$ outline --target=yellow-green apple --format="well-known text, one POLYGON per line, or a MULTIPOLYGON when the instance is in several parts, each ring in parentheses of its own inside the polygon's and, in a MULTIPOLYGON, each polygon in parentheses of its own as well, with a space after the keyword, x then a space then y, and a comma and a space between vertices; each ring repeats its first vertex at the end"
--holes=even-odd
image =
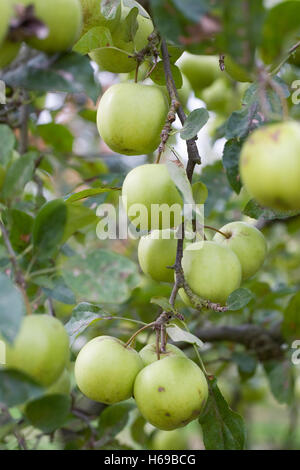
POLYGON ((222 77, 222 73, 220 69, 219 63, 219 59, 217 56, 201 55, 196 55, 185 52, 180 58, 177 63, 183 74, 186 75, 193 89, 196 93, 207 87, 213 83, 217 78, 222 77))
POLYGON ((4 40, 8 32, 9 25, 13 10, 12 9, 12 5, 11 0, 2 0, 1 2, 1 6, 0 27, 0 45, 4 40))
MULTIPOLYGON (((140 350, 139 353, 145 366, 146 366, 158 360, 156 348, 156 344, 154 343, 150 343, 140 350)), ((174 345, 170 344, 166 344, 166 349, 164 352, 160 351, 160 360, 164 359, 168 357, 175 356, 186 357, 184 353, 179 348, 174 345)))
POLYGON ((231 249, 211 241, 205 241, 191 244, 186 247, 183 254, 182 265, 186 281, 193 292, 201 298, 222 304, 225 304, 228 297, 233 291, 239 288, 242 278, 242 270, 240 262, 237 256, 231 249))
POLYGON ((165 164, 146 164, 137 167, 129 172, 124 181, 122 191, 122 200, 128 216, 132 223, 141 230, 151 230, 171 228, 179 225, 182 221, 182 199, 172 179, 165 164))
POLYGON ((65 368, 62 373, 59 377, 56 382, 55 382, 46 389, 46 394, 56 394, 69 395, 71 391, 71 380, 70 373, 67 368, 65 368))
POLYGON ((133 83, 120 83, 112 86, 105 92, 100 101, 97 116, 97 123, 99 132, 104 141, 113 151, 126 155, 139 155, 151 153, 157 148, 160 142, 160 134, 164 125, 168 110, 168 102, 163 92, 156 86, 151 86, 133 83))
POLYGON ((231 58, 230 56, 226 55, 224 60, 225 70, 230 77, 236 81, 241 82, 252 82, 253 80, 251 73, 248 72, 244 67, 240 65, 231 58))
POLYGON ((1 44, 0 51, 0 69, 1 69, 9 65, 17 56, 20 49, 21 45, 20 43, 14 42, 7 40, 6 39, 2 45, 1 44))
POLYGON ((47 315, 41 315, 33 314, 25 317, 23 321, 19 332, 13 344, 7 344, 6 352, 7 360, 6 367, 18 370, 30 376, 36 381, 44 386, 49 386, 59 378, 65 367, 69 357, 69 338, 61 322, 55 318, 47 315))
POLYGON ((300 124, 292 121, 287 121, 261 127, 253 132, 248 138, 243 146, 240 159, 240 170, 243 183, 251 196, 257 200, 257 202, 263 206, 281 210, 300 210, 300 124))
POLYGON ((134 381, 138 373, 143 367, 143 363, 138 353, 130 347, 126 347, 125 343, 115 337, 105 336, 100 336, 93 339, 86 344, 78 354, 75 364, 75 376, 76 382, 81 392, 89 398, 95 401, 110 404, 116 403, 130 398, 132 395, 134 381))
POLYGON ((147 421, 159 429, 166 430, 171 430, 185 426, 190 422, 198 418, 204 408, 208 394, 208 387, 206 379, 202 371, 194 362, 187 358, 176 356, 172 356, 160 361, 156 361, 147 366, 137 375, 134 386, 134 397, 141 413, 147 421))
POLYGON ((225 236, 220 233, 216 233, 213 240, 219 244, 229 248, 238 256, 242 269, 242 278, 245 280, 251 277, 259 270, 263 263, 267 252, 267 243, 262 233, 254 226, 244 222, 233 222, 225 225, 219 230, 227 236, 225 236))

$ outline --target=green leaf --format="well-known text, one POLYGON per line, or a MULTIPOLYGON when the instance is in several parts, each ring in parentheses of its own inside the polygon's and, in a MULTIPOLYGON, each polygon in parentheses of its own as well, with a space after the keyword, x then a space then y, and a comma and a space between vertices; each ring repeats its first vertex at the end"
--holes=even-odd
POLYGON ((245 288, 239 288, 230 294, 227 300, 227 305, 229 309, 229 310, 234 311, 240 310, 246 306, 254 297, 254 295, 249 289, 245 288))
POLYGON ((284 403, 288 404, 292 402, 293 396, 294 381, 293 376, 293 366, 290 360, 287 359, 280 362, 273 360, 268 361, 264 363, 264 368, 268 378, 270 385, 272 393, 279 403, 284 403))
POLYGON ((183 3, 182 0, 172 0, 175 7, 181 12, 184 17, 194 23, 198 23, 203 15, 209 11, 211 7, 209 0, 185 0, 183 3))
POLYGON ((79 231, 83 228, 92 224, 96 224, 98 220, 99 220, 94 211, 85 206, 80 203, 66 203, 67 213, 67 218, 64 230, 62 241, 64 243, 75 233, 79 231))
POLYGON ((183 166, 178 166, 174 161, 168 160, 166 163, 168 171, 172 179, 177 187, 180 191, 183 197, 185 204, 189 204, 194 205, 194 201, 193 196, 192 189, 185 170, 183 166))
POLYGON ((169 40, 178 45, 178 39, 180 36, 184 36, 184 31, 179 18, 176 12, 172 11, 173 14, 170 14, 170 4, 165 0, 151 0, 151 9, 152 15, 154 19, 155 24, 162 37, 164 37, 169 40))
POLYGON ((136 406, 132 403, 128 402, 124 402, 107 407, 101 414, 98 423, 99 436, 101 440, 101 444, 102 446, 108 443, 125 427, 127 423, 129 418, 129 414, 136 406))
POLYGON ((114 318, 110 314, 104 311, 102 307, 88 303, 82 302, 76 306, 72 313, 72 315, 68 322, 66 323, 65 328, 70 338, 70 344, 72 345, 77 337, 87 329, 92 323, 105 319, 114 318))
POLYGON ((107 19, 113 19, 117 16, 118 10, 119 8, 120 10, 120 0, 102 0, 101 5, 101 14, 107 19))
POLYGON ((5 274, 0 273, 0 332, 3 337, 10 342, 13 342, 19 330, 22 319, 25 314, 26 310, 23 297, 19 290, 5 274))
POLYGON ((68 204, 72 202, 74 202, 90 197, 107 192, 120 190, 122 188, 114 187, 110 187, 104 186, 106 187, 100 187, 87 189, 67 196, 65 200, 68 204))
POLYGON ((209 118, 209 112, 204 108, 200 108, 192 111, 188 116, 185 122, 183 127, 180 131, 181 138, 185 140, 189 140, 196 136, 200 130, 207 122, 209 118))
POLYGON ((209 395, 207 404, 205 409, 199 420, 202 427, 204 443, 206 450, 243 450, 245 447, 245 428, 243 420, 241 416, 235 412, 231 410, 222 395, 218 387, 215 379, 208 381, 209 387, 209 395))
POLYGON ((177 312, 173 306, 169 303, 168 299, 161 297, 153 297, 155 298, 151 298, 151 303, 158 305, 166 312, 172 312, 173 314, 177 314, 177 312))
POLYGON ((6 173, 3 187, 2 194, 5 199, 10 199, 17 196, 22 193, 26 184, 32 179, 34 170, 35 160, 37 158, 37 154, 34 152, 29 152, 19 157, 9 168, 6 173))
POLYGON ((224 147, 223 156, 223 165, 226 171, 226 173, 229 183, 234 191, 239 194, 242 186, 239 173, 239 159, 242 146, 242 142, 235 139, 230 139, 232 140, 227 141, 224 147))
POLYGON ((282 328, 282 332, 285 338, 289 340, 292 339, 296 339, 300 338, 300 291, 298 291, 290 300, 284 312, 283 319, 282 328))
POLYGON ((10 127, 5 124, 1 124, 0 127, 0 143, 1 141, 0 150, 0 162, 2 165, 6 165, 10 160, 11 156, 11 153, 15 146, 16 140, 15 136, 13 132, 10 128, 10 127))
POLYGON ((113 46, 113 40, 109 28, 101 26, 97 26, 90 29, 87 33, 83 35, 73 48, 74 51, 84 55, 95 49, 104 47, 113 46))
POLYGON ((197 347, 202 348, 204 344, 200 339, 191 333, 178 327, 177 325, 171 323, 167 328, 167 332, 172 341, 177 342, 186 342, 190 344, 196 345, 197 347))
POLYGON ((196 204, 204 204, 208 196, 208 190, 205 184, 200 181, 196 182, 192 185, 192 191, 194 200, 196 204))
MULTIPOLYGON (((151 74, 150 77, 153 81, 155 83, 161 86, 166 86, 166 81, 163 62, 162 61, 157 64, 157 65, 151 74)), ((175 84, 176 88, 178 89, 182 88, 183 82, 182 75, 179 68, 175 65, 171 64, 171 69, 175 84)))
POLYGON ((62 267, 62 274, 66 283, 77 295, 78 299, 85 300, 87 297, 91 302, 100 303, 123 303, 128 299, 132 291, 140 282, 137 265, 129 259, 118 254, 105 250, 98 249, 97 251, 93 251, 84 255, 76 255, 65 261, 62 267))
POLYGON ((13 407, 24 403, 32 399, 36 398, 40 396, 44 393, 44 389, 37 384, 33 381, 27 376, 19 372, 12 370, 7 370, 1 371, 0 369, 0 403, 2 403, 8 407, 13 407))
POLYGON ((33 225, 33 217, 25 212, 17 209, 13 209, 9 212, 9 216, 11 223, 10 236, 10 240, 15 251, 19 253, 23 251, 29 244, 33 225))
POLYGON ((27 404, 25 411, 26 418, 28 419, 32 426, 41 430, 45 433, 50 433, 63 426, 68 419, 71 407, 71 397, 64 395, 58 395, 54 394, 52 395, 48 395, 33 401, 27 404))
POLYGON ((39 135, 42 137, 44 141, 57 151, 63 153, 71 153, 73 147, 74 137, 70 131, 66 126, 60 124, 52 123, 47 124, 39 125, 36 129, 39 135))
POLYGON ((239 352, 234 352, 231 357, 233 361, 237 364, 240 376, 243 378, 241 379, 247 379, 253 376, 255 373, 257 365, 257 361, 256 358, 245 353, 239 352))
POLYGON ((211 165, 207 165, 203 170, 201 174, 201 181, 207 186, 208 192, 208 197, 205 203, 205 214, 207 218, 210 215, 211 211, 218 208, 218 212, 225 211, 226 203, 231 196, 232 195, 232 191, 228 184, 226 175, 223 169, 222 163, 219 161, 211 165))
POLYGON ((66 285, 63 279, 64 278, 58 277, 52 281, 53 285, 51 288, 45 287, 42 289, 46 296, 68 305, 74 305, 76 302, 76 298, 72 290, 67 286, 66 285))
POLYGON ((67 217, 67 208, 65 202, 59 199, 58 199, 45 203, 39 211, 34 222, 33 231, 33 242, 35 247, 38 252, 40 257, 44 258, 51 257, 53 253, 57 250, 63 238, 67 217))
POLYGON ((255 199, 251 199, 247 204, 243 211, 243 214, 249 217, 256 219, 262 218, 268 220, 283 219, 287 219, 296 215, 300 214, 300 211, 288 211, 274 210, 266 208, 261 207, 255 199))

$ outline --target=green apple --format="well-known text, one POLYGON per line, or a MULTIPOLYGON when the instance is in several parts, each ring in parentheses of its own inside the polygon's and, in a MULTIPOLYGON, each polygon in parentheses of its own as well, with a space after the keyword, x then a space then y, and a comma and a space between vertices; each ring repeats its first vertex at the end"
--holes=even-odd
MULTIPOLYGON (((140 350, 139 353, 140 357, 141 357, 144 364, 146 366, 158 360, 157 355, 156 348, 156 344, 154 343, 150 343, 140 350)), ((166 346, 166 350, 167 351, 163 352, 160 351, 160 360, 164 359, 168 357, 175 356, 186 357, 184 353, 177 347, 176 346, 171 344, 167 344, 166 346)))
POLYGON ((252 82, 253 80, 250 73, 243 67, 234 61, 230 56, 226 55, 224 60, 225 70, 229 76, 233 79, 238 82, 252 82))
POLYGON ((108 20, 101 12, 101 0, 80 0, 82 8, 83 18, 83 25, 81 35, 83 35, 91 28, 100 26, 107 27, 113 32, 120 20, 121 9, 117 9, 116 15, 114 19, 108 20))
POLYGON ((178 92, 178 96, 182 106, 185 108, 187 106, 188 100, 191 94, 192 90, 191 84, 190 83, 187 77, 183 74, 182 75, 183 83, 181 88, 177 90, 178 92))
POLYGON ((241 265, 237 256, 232 250, 213 241, 205 241, 191 244, 186 247, 183 254, 182 265, 186 281, 193 292, 201 298, 222 304, 225 304, 228 297, 233 291, 240 287, 242 276, 242 270, 241 265))
POLYGON ((300 210, 300 124, 292 121, 288 121, 264 126, 254 131, 248 138, 243 146, 240 159, 240 171, 243 183, 250 195, 254 198, 263 206, 281 210, 300 210))
POLYGON ((71 380, 69 371, 65 368, 62 373, 59 377, 56 382, 55 382, 47 388, 46 393, 48 395, 52 394, 56 394, 69 395, 71 391, 71 380))
POLYGON ((99 104, 97 116, 97 124, 99 132, 104 141, 113 151, 126 155, 140 155, 152 153, 158 146, 160 142, 160 134, 164 125, 168 111, 168 104, 164 93, 156 86, 151 86, 133 83, 120 83, 112 86, 103 94, 99 104))
POLYGON ((153 31, 154 27, 151 19, 146 12, 137 15, 137 22, 138 28, 132 41, 128 35, 128 26, 126 22, 126 18, 132 9, 125 6, 123 6, 120 21, 113 31, 111 31, 112 44, 108 46, 93 50, 89 55, 94 62, 97 63, 100 69, 116 73, 126 73, 136 69, 137 63, 132 57, 134 53, 139 51, 147 45, 149 36, 153 31))
POLYGON ((134 397, 141 413, 147 421, 159 429, 166 430, 171 430, 185 426, 190 422, 198 418, 204 408, 208 394, 208 388, 206 379, 202 371, 194 362, 187 358, 176 356, 172 356, 160 361, 156 361, 142 369, 136 378, 134 386, 134 397))
POLYGON ((9 26, 9 24, 12 14, 12 7, 11 0, 2 0, 1 2, 1 6, 0 27, 0 45, 4 40, 7 34, 9 26))
POLYGON ((245 280, 251 277, 259 270, 263 263, 267 252, 267 246, 266 241, 262 233, 255 227, 244 222, 232 222, 222 227, 220 231, 229 237, 227 238, 220 233, 216 233, 213 240, 219 244, 227 247, 234 251, 240 261, 242 269, 242 278, 245 280))
POLYGON ((260 402, 265 399, 267 394, 269 390, 267 382, 264 378, 258 377, 253 377, 248 380, 242 385, 241 390, 242 400, 251 403, 260 402))
POLYGON ((69 356, 69 341, 68 336, 61 322, 55 318, 47 315, 29 315, 24 318, 19 332, 13 344, 7 344, 7 367, 18 370, 30 376, 44 386, 48 386, 57 380, 63 371, 69 356))
POLYGON ((182 429, 176 429, 171 431, 166 431, 160 430, 155 433, 153 439, 151 443, 151 449, 156 450, 185 450, 189 449, 189 445, 187 436, 182 429))
POLYGON ((79 37, 82 27, 82 8, 79 0, 53 0, 49 1, 43 0, 13 0, 15 4, 20 3, 26 5, 34 5, 35 16, 45 24, 48 28, 48 35, 43 40, 36 37, 32 37, 26 41, 32 47, 50 54, 52 53, 61 52, 70 49, 79 37))
POLYGON ((216 80, 208 87, 202 90, 200 95, 201 99, 206 103, 207 109, 221 114, 225 114, 231 111, 234 98, 233 93, 228 82, 223 77, 216 80))
POLYGON ((148 235, 140 238, 138 248, 138 258, 142 271, 156 281, 170 282, 174 282, 174 271, 168 267, 174 266, 175 261, 178 241, 176 237, 176 230, 165 229, 164 231, 154 230, 148 235))
POLYGON ((21 43, 14 42, 7 40, 5 40, 0 49, 0 69, 1 69, 9 65, 17 56, 19 52, 21 45, 21 43))
POLYGON ((195 92, 198 92, 212 84, 217 78, 222 77, 222 73, 219 66, 219 58, 215 56, 195 55, 185 52, 180 58, 177 62, 177 64, 182 72, 188 79, 191 85, 195 92))
POLYGON ((86 344, 78 354, 75 364, 75 376, 76 382, 81 392, 89 398, 95 401, 110 404, 116 403, 130 398, 132 395, 134 381, 138 373, 143 367, 143 362, 139 355, 134 349, 125 346, 125 343, 116 338, 108 336, 100 336, 93 339, 86 344))
POLYGON ((137 167, 129 172, 124 181, 122 189, 122 201, 128 216, 132 223, 141 230, 151 230, 171 228, 180 224, 182 220, 182 199, 175 185, 170 176, 166 164, 146 164, 137 167))

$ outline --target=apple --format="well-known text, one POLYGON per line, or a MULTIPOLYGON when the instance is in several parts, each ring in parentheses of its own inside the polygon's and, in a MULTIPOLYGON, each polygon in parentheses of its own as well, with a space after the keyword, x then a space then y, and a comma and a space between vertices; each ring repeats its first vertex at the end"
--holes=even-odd
MULTIPOLYGON (((158 360, 157 355, 156 348, 156 344, 154 343, 150 343, 140 350, 139 353, 140 357, 141 357, 144 364, 146 366, 158 360)), ((160 360, 164 359, 168 357, 175 356, 186 357, 186 356, 179 348, 174 345, 170 344, 166 344, 166 350, 167 351, 163 352, 160 351, 160 360)))
POLYGON ((193 292, 201 298, 224 305, 229 295, 235 290, 240 287, 242 276, 242 269, 237 255, 230 249, 213 241, 205 241, 191 244, 186 247, 183 253, 182 265, 186 281, 193 292))
POLYGON ((263 263, 266 255, 267 249, 266 241, 262 233, 255 227, 244 222, 232 222, 222 227, 220 230, 229 237, 227 238, 220 233, 216 233, 213 239, 216 243, 229 248, 236 254, 241 264, 242 270, 242 278, 245 280, 251 277, 259 270, 263 263))
POLYGON ((252 82, 253 80, 250 73, 242 66, 235 62, 230 56, 226 55, 224 60, 225 70, 229 76, 233 79, 238 82, 252 82))
POLYGON ((190 83, 187 77, 183 74, 182 75, 183 83, 181 88, 177 90, 178 92, 178 96, 181 104, 184 108, 186 107, 190 96, 192 91, 192 88, 190 83))
POLYGON ((1 2, 1 6, 0 27, 0 45, 4 40, 7 34, 9 26, 9 24, 12 14, 12 9, 11 0, 2 0, 1 2))
POLYGON ((13 0, 15 4, 20 3, 27 6, 32 5, 34 6, 35 16, 47 26, 49 30, 47 37, 40 39, 36 37, 29 38, 26 42, 32 47, 50 54, 52 53, 61 52, 70 49, 79 37, 82 29, 82 8, 79 0, 53 0, 49 1, 41 0, 13 0))
POLYGON ((69 341, 68 336, 61 322, 55 318, 47 315, 35 315, 26 316, 23 321, 19 332, 13 344, 6 344, 7 367, 18 370, 30 376, 36 381, 46 387, 50 385, 57 380, 63 371, 69 356, 69 341))
POLYGON ((80 0, 82 9, 83 19, 83 25, 82 29, 81 36, 85 34, 91 28, 100 26, 107 27, 112 31, 115 29, 120 20, 121 9, 117 10, 115 18, 109 21, 101 12, 101 0, 80 0))
POLYGON ((173 266, 175 262, 178 241, 176 237, 176 231, 168 229, 162 230, 164 231, 154 230, 148 235, 140 238, 138 248, 138 258, 142 271, 156 281, 170 282, 174 282, 174 271, 168 267, 173 266))
POLYGON ((177 429, 170 431, 166 431, 160 430, 155 433, 153 439, 151 443, 151 450, 185 450, 189 449, 189 445, 187 435, 183 433, 182 429, 177 429))
POLYGON ((137 167, 129 172, 124 181, 122 189, 122 201, 129 218, 135 226, 141 230, 146 230, 167 229, 179 225, 182 220, 182 199, 175 185, 170 176, 166 164, 146 164, 137 167))
POLYGON ((185 426, 190 422, 198 418, 204 408, 208 395, 208 387, 206 379, 202 371, 194 362, 187 358, 176 356, 172 356, 160 361, 156 361, 142 369, 136 378, 134 385, 134 397, 140 412, 146 420, 159 429, 166 430, 171 430, 185 426))
POLYGON ((136 69, 137 63, 131 56, 142 49, 147 45, 149 36, 153 31, 154 27, 151 19, 147 13, 143 10, 143 15, 138 13, 137 20, 138 28, 133 39, 128 41, 128 27, 125 20, 131 9, 123 5, 120 21, 113 31, 111 30, 112 43, 107 47, 103 47, 94 50, 89 53, 90 58, 98 65, 100 69, 115 73, 125 73, 136 69))
POLYGON ((70 374, 67 368, 65 368, 62 373, 59 377, 56 382, 55 382, 47 388, 46 393, 48 395, 52 394, 56 394, 69 395, 71 391, 71 381, 70 374))
POLYGON ((257 202, 263 206, 281 210, 300 210, 300 124, 292 121, 286 122, 276 123, 261 127, 253 132, 248 138, 244 144, 241 152, 240 163, 240 170, 242 181, 250 195, 257 200, 257 202))
POLYGON ((17 56, 19 52, 21 45, 21 43, 14 42, 7 40, 5 40, 0 49, 0 69, 1 69, 9 65, 17 56))
POLYGON ((76 382, 81 392, 89 398, 95 401, 108 404, 116 403, 130 398, 132 395, 134 381, 138 373, 143 367, 143 363, 138 353, 130 347, 126 347, 122 341, 116 338, 108 336, 98 336, 90 341, 82 348, 77 357, 75 364, 75 376, 76 382))
POLYGON ((99 104, 97 116, 97 124, 100 135, 108 146, 114 151, 124 155, 141 155, 151 153, 157 148, 160 142, 160 134, 164 125, 168 111, 168 104, 164 93, 156 86, 151 86, 133 83, 120 83, 112 86, 103 94, 99 104))
POLYGON ((213 83, 217 78, 222 77, 222 73, 219 66, 219 58, 216 56, 196 55, 185 52, 184 53, 177 62, 176 65, 178 65, 183 74, 187 77, 191 85, 195 92, 199 92, 213 83))
MULTIPOLYGON (((223 77, 216 80, 208 87, 202 90, 200 97, 205 103, 208 109, 221 114, 225 114, 231 112, 234 101, 235 96, 231 88, 229 83, 223 77)), ((235 108, 239 108, 237 102, 235 108)))

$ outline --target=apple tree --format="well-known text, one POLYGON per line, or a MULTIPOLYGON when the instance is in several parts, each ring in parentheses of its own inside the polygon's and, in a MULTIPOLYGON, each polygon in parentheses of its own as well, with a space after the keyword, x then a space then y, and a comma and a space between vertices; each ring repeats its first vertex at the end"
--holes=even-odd
POLYGON ((300 1, 254 0, 139 0, 1 0, 0 16, 0 449, 102 450, 275 449, 299 449, 300 351, 300 1))

